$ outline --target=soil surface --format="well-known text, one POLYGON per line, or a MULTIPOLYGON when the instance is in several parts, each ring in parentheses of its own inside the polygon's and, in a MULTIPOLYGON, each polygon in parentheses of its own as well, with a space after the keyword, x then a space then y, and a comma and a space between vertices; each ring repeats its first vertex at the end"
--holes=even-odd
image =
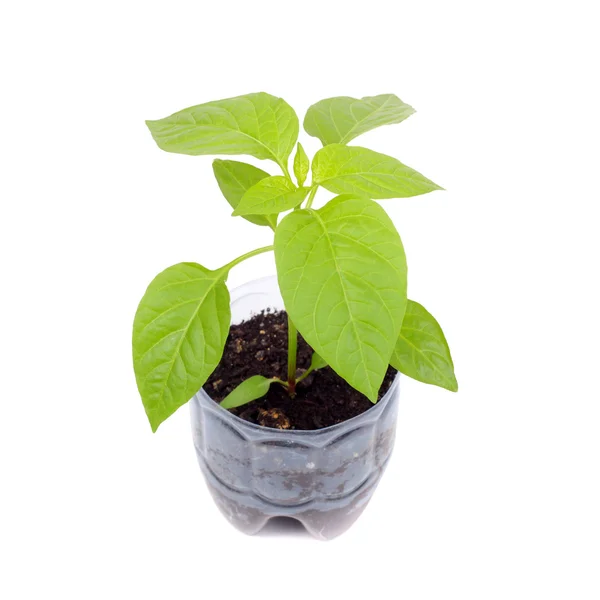
MULTIPOLYGON (((323 428, 352 418, 374 406, 365 396, 350 386, 328 366, 313 372, 298 384, 295 397, 291 398, 283 386, 273 383, 265 397, 231 410, 236 415, 250 422, 264 426, 285 429, 311 430, 323 428)), ((287 315, 284 311, 272 312, 268 310, 231 327, 221 362, 204 386, 204 391, 217 402, 221 401, 241 382, 255 374, 287 380, 287 315)), ((298 335, 297 377, 308 368, 313 349, 298 335)), ((379 399, 387 392, 397 371, 389 366, 379 393, 379 399)))

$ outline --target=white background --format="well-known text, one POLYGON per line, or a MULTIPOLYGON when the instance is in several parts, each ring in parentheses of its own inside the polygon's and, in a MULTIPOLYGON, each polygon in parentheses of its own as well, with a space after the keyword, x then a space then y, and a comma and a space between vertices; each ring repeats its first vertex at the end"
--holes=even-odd
MULTIPOLYGON (((130 1, 80 2, 4 2, 0 14, 1 104, 0 153, 1 244, 0 595, 3 599, 189 599, 201 597, 475 599, 600 599, 600 444, 598 244, 599 157, 598 33, 593 1, 547 1, 289 2, 138 2, 130 1), (269 232, 233 218, 213 179, 210 157, 188 157, 160 152, 143 123, 205 101, 262 90, 284 97, 302 117, 309 104, 328 96, 395 93, 419 111, 403 124, 379 129, 354 142, 400 158, 447 189, 423 197, 382 202, 400 230, 409 259, 409 293, 439 318, 451 345, 461 388, 457 395, 410 381, 403 382, 395 456, 371 504, 351 531, 331 543, 317 542, 299 532, 246 537, 231 528, 214 507, 195 462, 186 407, 179 411, 152 436, 136 389, 130 359, 130 326, 139 299, 155 273, 179 261, 197 261, 214 268, 252 248, 270 243, 269 232)), ((272 258, 258 257, 230 275, 232 285, 272 271, 272 258)), ((319 143, 305 134, 300 138, 311 154, 319 143)))

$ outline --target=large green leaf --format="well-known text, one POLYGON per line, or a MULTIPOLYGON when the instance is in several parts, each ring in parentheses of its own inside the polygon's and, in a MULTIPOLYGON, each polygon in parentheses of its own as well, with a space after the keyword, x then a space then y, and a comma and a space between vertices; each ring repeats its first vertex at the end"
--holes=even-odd
POLYGON ((190 399, 204 383, 220 361, 230 324, 229 294, 224 281, 227 274, 225 270, 211 271, 196 263, 180 263, 166 269, 152 281, 140 303, 135 316, 133 331, 133 357, 137 384, 151 426, 154 432, 162 422, 190 399))
POLYGON ((458 386, 450 351, 441 327, 432 315, 421 305, 416 302, 409 300, 407 306, 402 328, 390 361, 391 365, 404 374, 419 381, 441 387, 453 391, 458 391, 458 386))
POLYGON ((391 93, 359 99, 348 97, 336 97, 323 100, 309 107, 304 120, 304 128, 311 136, 319 138, 324 146, 333 143, 345 144, 363 133, 383 125, 399 123, 415 112, 413 108, 391 93))
POLYGON ((255 375, 246 380, 241 383, 221 401, 220 405, 225 409, 229 409, 241 406, 264 396, 268 391, 274 380, 266 378, 260 375, 255 375))
MULTIPOLYGON (((215 159, 213 162, 213 171, 221 192, 232 208, 236 209, 245 192, 258 182, 270 176, 270 174, 252 165, 238 161, 215 159)), ((248 215, 243 217, 256 225, 276 227, 276 215, 267 216, 257 215, 256 216, 248 215)))
POLYGON ((221 154, 228 155, 246 154, 261 159, 270 159, 280 164, 285 164, 292 151, 298 135, 299 127, 298 119, 293 109, 282 99, 260 92, 207 103, 188 108, 160 120, 146 121, 154 139, 160 148, 166 151, 191 155, 221 154))
POLYGON ((319 150, 314 157, 312 166, 313 183, 321 185, 332 192, 340 194, 349 193, 372 199, 382 199, 408 197, 426 193, 434 190, 443 189, 416 171, 396 159, 365 148, 344 146, 340 144, 331 144, 319 150))
POLYGON ((275 235, 275 253, 279 284, 286 308, 292 320, 308 344, 347 382, 375 402, 400 330, 406 305, 406 259, 400 238, 392 222, 380 206, 370 200, 353 198, 336 198, 319 210, 301 209, 288 214, 277 227, 275 235))
POLYGON ((292 182, 287 178, 282 176, 273 176, 261 180, 245 193, 236 209, 234 210, 233 215, 270 215, 279 213, 296 207, 303 201, 308 192, 308 188, 296 188, 292 182))

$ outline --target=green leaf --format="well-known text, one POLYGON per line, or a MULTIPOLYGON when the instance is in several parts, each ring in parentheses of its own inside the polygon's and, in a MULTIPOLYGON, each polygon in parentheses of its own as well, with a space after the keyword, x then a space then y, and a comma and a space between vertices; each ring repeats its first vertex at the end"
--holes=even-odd
POLYGON ((159 147, 165 151, 191 155, 202 155, 211 154, 236 155, 246 154, 261 159, 270 159, 280 164, 285 164, 293 149, 298 135, 299 127, 298 119, 293 109, 282 99, 260 92, 207 103, 187 108, 163 119, 145 121, 159 147))
POLYGON ((346 144, 359 135, 368 131, 384 125, 399 123, 415 112, 413 108, 391 93, 359 99, 348 97, 336 97, 323 100, 309 107, 304 120, 304 128, 309 135, 319 138, 324 146, 334 143, 346 144))
POLYGON ((309 159, 299 141, 297 145, 297 150, 294 159, 293 165, 294 173, 296 177, 298 184, 301 188, 303 186, 309 171, 310 165, 309 159))
POLYGON ((288 214, 277 227, 275 235, 275 255, 280 288, 288 314, 308 344, 347 382, 375 402, 402 324, 406 303, 406 260, 401 240, 392 222, 380 206, 371 200, 352 198, 336 198, 319 210, 301 209, 288 214))
POLYGON ((252 187, 245 193, 236 209, 234 210, 233 215, 257 215, 261 214, 270 215, 279 213, 296 207, 303 201, 308 192, 308 188, 296 188, 292 182, 287 178, 282 176, 271 176, 260 181, 252 187))
POLYGON ((313 352, 310 365, 308 370, 311 371, 320 369, 326 367, 327 363, 317 352, 313 352))
POLYGON ((211 271, 196 263, 180 263, 166 269, 152 281, 140 303, 135 316, 133 330, 133 359, 137 383, 147 415, 153 431, 168 417, 189 400, 201 387, 220 361, 230 324, 229 294, 224 281, 227 274, 225 270, 211 271))
POLYGON ((312 161, 313 183, 321 185, 332 192, 340 194, 349 193, 372 199, 383 199, 407 197, 423 194, 441 188, 425 177, 396 159, 365 148, 344 146, 339 144, 331 144, 319 150, 312 161))
POLYGON ((390 361, 391 365, 402 373, 416 380, 441 387, 454 392, 458 391, 458 385, 449 348, 442 330, 435 318, 421 305, 416 302, 409 300, 407 306, 402 328, 390 361))
POLYGON ((244 381, 240 384, 220 402, 222 408, 229 409, 241 406, 264 396, 268 391, 273 380, 259 375, 255 375, 244 381))
MULTIPOLYGON (((247 190, 260 181, 270 176, 268 173, 252 165, 238 161, 215 159, 213 162, 213 171, 221 192, 232 208, 236 209, 241 199, 247 190)), ((277 220, 276 215, 265 216, 259 215, 255 216, 250 215, 242 217, 257 225, 275 227, 277 220)))

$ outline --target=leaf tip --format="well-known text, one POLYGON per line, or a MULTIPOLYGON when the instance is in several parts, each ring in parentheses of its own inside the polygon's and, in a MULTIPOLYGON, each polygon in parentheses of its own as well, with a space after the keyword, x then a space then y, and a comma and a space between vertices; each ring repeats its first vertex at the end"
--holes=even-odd
POLYGON ((443 381, 433 384, 448 391, 453 392, 458 392, 459 386, 455 375, 452 370, 446 377, 443 381))
POLYGON ((378 401, 378 394, 379 390, 377 389, 370 388, 367 394, 367 391, 363 392, 372 404, 376 404, 378 401))
POLYGON ((152 433, 156 433, 158 429, 162 422, 162 420, 154 418, 149 415, 148 414, 148 419, 152 432, 152 433))

